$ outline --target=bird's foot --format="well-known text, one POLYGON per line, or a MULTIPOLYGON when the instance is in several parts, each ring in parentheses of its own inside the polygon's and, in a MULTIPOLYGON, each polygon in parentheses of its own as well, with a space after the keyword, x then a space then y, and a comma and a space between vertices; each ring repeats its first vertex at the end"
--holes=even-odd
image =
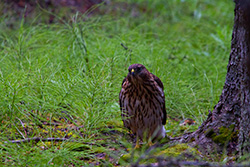
POLYGON ((141 148, 141 145, 138 143, 137 142, 134 148, 134 149, 138 149, 141 148))
POLYGON ((149 141, 147 144, 149 148, 150 147, 154 145, 152 142, 153 141, 149 141))

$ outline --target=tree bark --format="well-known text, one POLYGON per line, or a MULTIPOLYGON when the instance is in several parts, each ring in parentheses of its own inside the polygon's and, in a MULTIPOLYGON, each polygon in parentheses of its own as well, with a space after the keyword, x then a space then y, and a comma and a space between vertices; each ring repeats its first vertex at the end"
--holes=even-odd
POLYGON ((214 106, 214 111, 209 113, 207 119, 198 129, 198 130, 190 134, 184 135, 181 139, 182 142, 191 142, 196 145, 198 145, 201 151, 205 149, 207 154, 214 152, 212 151, 221 152, 226 150, 228 154, 237 153, 242 155, 246 152, 250 153, 250 62, 250 53, 249 49, 250 45, 250 2, 247 0, 235 0, 235 14, 234 25, 231 44, 231 51, 227 68, 226 80, 218 104, 214 106))

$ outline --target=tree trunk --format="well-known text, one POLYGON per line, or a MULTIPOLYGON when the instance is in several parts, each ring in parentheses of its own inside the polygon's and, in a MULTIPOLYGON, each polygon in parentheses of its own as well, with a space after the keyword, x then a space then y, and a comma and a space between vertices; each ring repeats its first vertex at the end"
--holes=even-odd
POLYGON ((183 136, 181 140, 183 142, 193 142, 193 144, 198 145, 201 151, 206 149, 206 153, 212 153, 213 151, 220 152, 226 150, 228 154, 237 153, 242 154, 245 152, 250 152, 250 74, 250 63, 249 59, 250 53, 249 49, 250 45, 250 2, 247 0, 235 0, 235 15, 233 33, 232 32, 231 51, 229 61, 227 68, 227 74, 226 79, 219 102, 214 108, 214 112, 209 112, 207 120, 200 126, 198 130, 190 134, 183 136))

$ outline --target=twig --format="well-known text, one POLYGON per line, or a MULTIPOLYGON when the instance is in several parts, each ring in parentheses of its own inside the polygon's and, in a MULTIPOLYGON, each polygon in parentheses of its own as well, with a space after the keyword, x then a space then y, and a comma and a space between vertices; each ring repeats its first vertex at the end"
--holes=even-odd
POLYGON ((250 164, 231 164, 225 165, 227 164, 221 164, 212 162, 192 161, 180 161, 179 159, 169 158, 164 159, 163 157, 150 157, 150 159, 157 159, 157 163, 145 164, 137 164, 137 163, 132 165, 132 167, 161 167, 172 166, 185 167, 190 166, 194 166, 215 167, 248 167, 250 164))
POLYGON ((22 119, 20 119, 17 117, 16 117, 20 122, 22 126, 25 133, 25 137, 27 137, 27 134, 26 129, 24 123, 20 120, 22 119))
POLYGON ((37 142, 42 141, 51 141, 60 142, 64 141, 73 142, 79 142, 83 144, 90 145, 99 145, 94 143, 83 142, 76 140, 70 140, 70 138, 47 138, 35 137, 33 138, 27 138, 19 140, 13 140, 5 141, 3 142, 7 144, 10 143, 17 143, 17 144, 30 142, 31 141, 37 142))
POLYGON ((19 130, 15 124, 14 122, 14 126, 18 132, 22 135, 23 138, 26 138, 23 133, 19 130))
POLYGON ((24 143, 32 141, 38 142, 41 141, 65 141, 70 139, 66 138, 45 138, 36 137, 32 138, 27 138, 19 140, 13 140, 3 142, 5 143, 24 143))
MULTIPOLYGON (((56 123, 44 121, 45 122, 42 122, 43 125, 52 126, 59 126, 63 124, 59 123, 56 123)), ((32 124, 30 125, 36 126, 36 124, 32 124)))
POLYGON ((151 151, 159 146, 159 145, 157 142, 156 144, 148 148, 145 152, 145 153, 140 156, 135 164, 135 166, 138 166, 141 160, 145 159, 148 154, 149 156, 150 151, 151 151))
POLYGON ((155 167, 159 167, 172 166, 176 166, 180 167, 185 166, 204 166, 208 167, 212 166, 215 167, 219 167, 219 166, 221 167, 222 165, 217 165, 213 163, 203 162, 187 161, 182 161, 172 160, 168 160, 170 161, 165 161, 152 164, 142 165, 131 165, 134 167, 148 167, 146 166, 155 167))
POLYGON ((126 46, 122 43, 121 42, 121 46, 126 50, 128 50, 128 47, 126 46))
MULTIPOLYGON (((122 43, 121 42, 121 46, 127 51, 126 53, 130 54, 128 55, 129 57, 129 64, 131 64, 132 58, 132 50, 130 49, 122 43)), ((127 60, 126 61, 127 63, 127 60)), ((126 64, 126 66, 127 66, 127 65, 126 64)))

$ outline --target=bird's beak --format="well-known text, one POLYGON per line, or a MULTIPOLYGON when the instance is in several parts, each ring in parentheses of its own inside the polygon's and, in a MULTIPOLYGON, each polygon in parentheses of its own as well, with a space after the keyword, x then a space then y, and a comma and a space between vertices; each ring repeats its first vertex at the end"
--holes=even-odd
POLYGON ((134 75, 134 69, 133 70, 132 68, 131 73, 134 77, 135 73, 134 75))

